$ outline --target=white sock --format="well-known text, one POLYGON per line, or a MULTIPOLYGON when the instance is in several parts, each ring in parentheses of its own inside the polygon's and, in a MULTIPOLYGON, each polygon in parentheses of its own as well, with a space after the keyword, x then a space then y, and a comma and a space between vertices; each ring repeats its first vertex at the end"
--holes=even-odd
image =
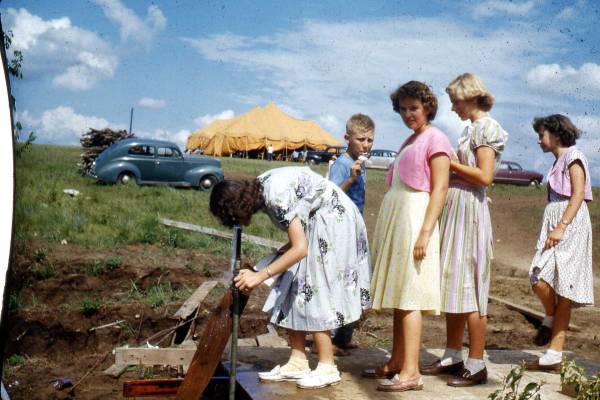
POLYGON ((545 315, 542 322, 542 325, 547 327, 552 329, 553 325, 554 316, 551 316, 545 315))
POLYGON ((449 348, 446 348, 442 357, 441 358, 441 365, 444 366, 452 365, 463 361, 462 352, 462 350, 458 350, 449 348))
POLYGON ((562 358, 562 352, 558 352, 552 349, 548 348, 543 356, 539 358, 539 364, 542 365, 551 365, 556 364, 561 362, 562 358))
POLYGON ((295 356, 292 356, 285 365, 282 366, 281 369, 288 372, 295 371, 301 371, 309 369, 309 363, 307 358, 295 356))
POLYGON ((316 371, 326 374, 330 374, 337 373, 338 369, 336 365, 334 364, 329 364, 321 362, 319 362, 315 370, 316 371))
POLYGON ((468 358, 465 365, 465 368, 473 375, 482 370, 485 368, 485 362, 481 359, 468 358))

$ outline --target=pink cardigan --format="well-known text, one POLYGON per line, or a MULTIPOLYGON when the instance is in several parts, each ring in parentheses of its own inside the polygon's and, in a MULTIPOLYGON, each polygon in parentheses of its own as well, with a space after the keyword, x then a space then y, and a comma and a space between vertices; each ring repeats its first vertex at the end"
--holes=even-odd
POLYGON ((558 158, 548 173, 547 177, 547 181, 551 188, 557 193, 566 197, 571 197, 571 187, 569 169, 570 165, 577 160, 581 161, 585 174, 584 199, 587 201, 592 201, 591 179, 587 160, 582 152, 574 146, 571 146, 558 158))
MULTIPOLYGON (((412 144, 402 155, 398 162, 398 168, 397 173, 400 180, 413 189, 420 191, 431 192, 431 173, 429 165, 429 160, 433 155, 441 153, 446 154, 450 159, 452 155, 452 148, 446 135, 440 130, 434 127, 431 127, 417 136, 412 144)), ((394 163, 389 168, 387 175, 387 183, 391 186, 393 174, 393 169, 394 163)), ((398 157, 405 144, 410 137, 401 145, 398 157)))

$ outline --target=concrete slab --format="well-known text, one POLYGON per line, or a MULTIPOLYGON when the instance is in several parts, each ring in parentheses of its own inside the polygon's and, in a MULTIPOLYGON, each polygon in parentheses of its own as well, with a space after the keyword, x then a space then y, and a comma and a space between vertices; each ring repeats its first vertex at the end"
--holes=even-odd
POLYGON ((283 338, 275 334, 268 333, 262 334, 257 336, 256 338, 259 347, 287 348, 288 348, 288 341, 283 338))
MULTIPOLYGON (((540 351, 530 350, 519 351, 511 350, 488 350, 485 357, 489 376, 487 384, 469 388, 455 388, 447 386, 444 377, 424 377, 424 390, 401 393, 383 393, 376 390, 377 380, 361 378, 360 374, 363 368, 382 365, 390 355, 386 349, 355 349, 350 356, 337 358, 338 366, 342 372, 342 381, 339 385, 323 389, 311 390, 297 389, 293 382, 285 382, 265 384, 259 383, 255 371, 246 370, 239 378, 244 380, 258 392, 252 396, 266 400, 272 400, 291 395, 300 400, 343 399, 389 399, 394 398, 417 399, 455 399, 464 400, 485 399, 491 393, 501 387, 502 381, 511 368, 524 360, 533 360, 542 353, 540 351)), ((238 350, 239 361, 254 366, 258 371, 266 370, 286 362, 289 356, 289 348, 246 347, 238 350)), ((522 379, 522 387, 531 382, 546 381, 542 389, 543 400, 570 399, 560 393, 560 375, 535 372, 527 372, 522 379)), ((580 365, 586 368, 586 372, 592 374, 600 373, 600 363, 568 354, 568 357, 575 358, 580 365)), ((421 352, 421 361, 425 363, 435 361, 444 351, 440 349, 428 349, 421 352)), ((317 360, 314 355, 310 355, 312 367, 316 366, 317 360)))

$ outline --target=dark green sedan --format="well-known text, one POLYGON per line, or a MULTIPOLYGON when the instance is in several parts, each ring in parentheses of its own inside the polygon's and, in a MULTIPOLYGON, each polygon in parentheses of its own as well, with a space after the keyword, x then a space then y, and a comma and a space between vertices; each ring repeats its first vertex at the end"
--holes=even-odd
POLYGON ((203 190, 209 190, 224 177, 220 161, 212 157, 198 156, 184 156, 177 145, 173 142, 147 139, 132 138, 118 141, 102 152, 95 161, 92 167, 91 175, 101 182, 126 184, 131 183, 156 185, 157 184, 165 184, 174 186, 193 187, 203 190))

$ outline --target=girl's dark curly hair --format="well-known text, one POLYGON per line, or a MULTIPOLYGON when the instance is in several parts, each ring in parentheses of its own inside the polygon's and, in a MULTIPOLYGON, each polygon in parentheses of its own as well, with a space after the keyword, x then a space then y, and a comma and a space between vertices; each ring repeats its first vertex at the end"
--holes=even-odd
POLYGON ((253 214, 260 210, 264 204, 264 198, 262 194, 262 185, 257 179, 240 181, 232 180, 225 180, 217 184, 212 190, 209 204, 212 214, 219 218, 223 225, 231 227, 237 224, 246 226, 250 224, 253 214))
POLYGON ((399 104, 402 99, 407 98, 412 98, 420 101, 428 113, 428 120, 431 121, 435 118, 438 106, 437 98, 429 86, 419 81, 409 81, 396 89, 390 96, 394 111, 400 114, 400 108, 399 104))
POLYGON ((548 131, 553 135, 559 138, 560 141, 563 146, 568 147, 575 145, 577 140, 580 136, 581 132, 571 121, 568 117, 559 114, 555 114, 545 117, 539 117, 535 118, 532 125, 534 130, 538 133, 542 133, 544 129, 548 131))

